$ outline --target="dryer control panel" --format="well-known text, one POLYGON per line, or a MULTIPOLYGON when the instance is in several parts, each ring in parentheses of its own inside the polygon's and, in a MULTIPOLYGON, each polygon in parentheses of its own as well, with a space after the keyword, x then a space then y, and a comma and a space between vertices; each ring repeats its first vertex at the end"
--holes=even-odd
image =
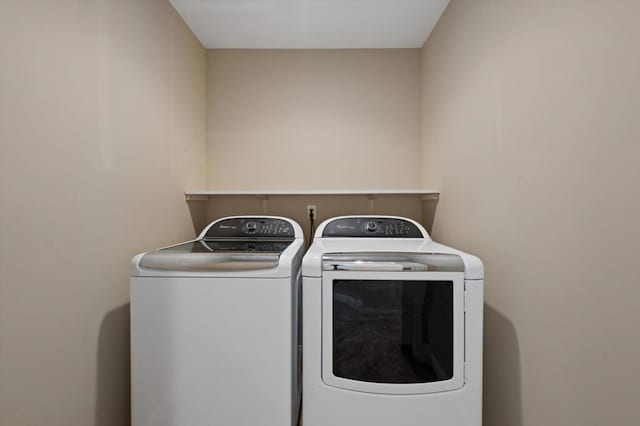
POLYGON ((338 218, 328 223, 325 227, 322 234, 323 238, 329 237, 382 238, 425 238, 419 228, 413 223, 409 221, 397 218, 375 217, 349 217, 345 218, 338 218))
POLYGON ((251 238, 274 239, 294 239, 295 233, 292 224, 285 220, 273 218, 262 218, 258 217, 254 218, 246 217, 241 218, 231 218, 219 221, 212 225, 206 233, 205 239, 230 238, 251 238))

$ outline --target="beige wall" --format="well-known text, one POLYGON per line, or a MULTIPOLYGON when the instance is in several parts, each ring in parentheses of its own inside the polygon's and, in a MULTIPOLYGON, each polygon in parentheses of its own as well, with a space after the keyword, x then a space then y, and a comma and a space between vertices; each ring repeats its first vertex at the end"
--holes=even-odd
POLYGON ((434 225, 435 238, 478 254, 486 263, 486 347, 485 426, 597 426, 629 426, 639 424, 640 338, 638 315, 640 287, 635 266, 640 249, 640 203, 638 187, 640 180, 640 82, 639 27, 640 1, 463 1, 453 0, 423 50, 424 185, 442 190, 434 225))
POLYGON ((208 172, 210 189, 379 189, 412 188, 420 187, 420 49, 400 50, 265 50, 209 50, 208 172))
POLYGON ((640 292, 633 267, 640 245, 637 157, 640 153, 640 112, 638 1, 453 1, 422 52, 422 76, 419 50, 295 51, 211 51, 207 54, 167 2, 158 0, 82 2, 6 0, 0 4, 0 425, 128 425, 128 260, 136 252, 193 236, 190 214, 181 194, 184 188, 243 189, 369 189, 424 187, 442 189, 435 222, 434 238, 481 255, 487 266, 485 426, 628 426, 640 423, 635 383, 640 381, 640 338, 636 313, 640 292))
POLYGON ((0 1, 0 426, 78 425, 115 426, 129 424, 128 262, 134 253, 194 236, 191 219, 182 195, 184 187, 206 185, 206 52, 166 1, 9 1, 0 1))

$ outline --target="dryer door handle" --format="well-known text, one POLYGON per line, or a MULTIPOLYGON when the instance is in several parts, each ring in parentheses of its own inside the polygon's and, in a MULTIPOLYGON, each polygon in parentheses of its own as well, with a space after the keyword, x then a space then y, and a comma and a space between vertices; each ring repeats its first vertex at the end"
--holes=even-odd
POLYGON ((381 252, 368 253, 364 252, 353 252, 351 253, 337 253, 324 255, 322 261, 322 269, 325 271, 379 271, 402 272, 464 272, 464 264, 462 258, 456 254, 440 253, 415 253, 381 252))
POLYGON ((328 263, 327 265, 329 270, 352 271, 403 271, 404 269, 403 264, 396 262, 377 262, 357 261, 352 262, 344 262, 332 264, 328 263))

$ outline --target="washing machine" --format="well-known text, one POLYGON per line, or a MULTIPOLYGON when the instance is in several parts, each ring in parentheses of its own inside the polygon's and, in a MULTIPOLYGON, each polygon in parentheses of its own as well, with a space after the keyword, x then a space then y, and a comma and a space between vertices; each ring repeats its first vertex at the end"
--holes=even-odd
POLYGON ((385 216, 347 216, 327 220, 318 227, 313 242, 303 261, 303 426, 425 426, 480 426, 482 422, 483 263, 476 257, 434 242, 422 226, 411 219, 385 216))
POLYGON ((212 223, 194 240, 138 255, 133 258, 130 285, 131 309, 131 342, 132 426, 253 426, 260 425, 287 426, 297 424, 300 399, 298 342, 300 268, 304 249, 302 229, 294 221, 280 217, 225 217, 212 223))

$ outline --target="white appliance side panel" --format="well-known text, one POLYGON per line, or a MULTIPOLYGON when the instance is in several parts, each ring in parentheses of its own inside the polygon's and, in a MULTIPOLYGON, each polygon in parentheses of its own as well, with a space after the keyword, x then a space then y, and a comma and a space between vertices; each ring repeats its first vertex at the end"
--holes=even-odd
POLYGON ((482 412, 483 372, 483 337, 484 303, 484 280, 465 280, 466 303, 465 322, 465 376, 466 388, 471 396, 468 400, 467 414, 468 418, 463 425, 481 426, 482 412))
POLYGON ((131 282, 132 422, 132 426, 202 426, 219 425, 252 426, 259 424, 292 425, 291 389, 292 359, 291 341, 292 325, 291 302, 292 298, 291 279, 252 279, 164 278, 132 277, 131 282))
POLYGON ((467 353, 466 366, 467 379, 463 387, 457 390, 418 395, 384 395, 341 389, 326 385, 322 380, 322 278, 303 277, 303 351, 304 355, 303 372, 303 426, 351 426, 356 425, 379 426, 397 425, 410 426, 482 426, 482 327, 483 303, 482 281, 467 281, 467 310, 465 320, 466 335, 465 340, 470 349, 467 353))
POLYGON ((293 422, 295 423, 299 417, 301 405, 300 407, 302 391, 302 387, 300 382, 301 378, 301 356, 300 349, 302 344, 301 337, 302 333, 301 326, 301 301, 302 287, 301 269, 298 267, 298 274, 291 278, 292 282, 292 297, 290 310, 292 310, 292 328, 291 339, 293 343, 291 347, 292 365, 291 365, 292 413, 293 422))

